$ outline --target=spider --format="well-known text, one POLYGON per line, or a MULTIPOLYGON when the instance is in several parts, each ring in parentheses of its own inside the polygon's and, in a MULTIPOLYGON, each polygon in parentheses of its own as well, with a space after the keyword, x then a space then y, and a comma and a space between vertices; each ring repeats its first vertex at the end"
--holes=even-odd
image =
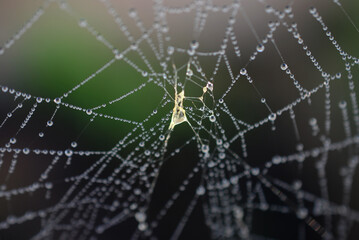
MULTIPOLYGON (((175 83, 174 86, 174 90, 175 94, 174 99, 174 107, 172 113, 171 121, 167 131, 167 136, 164 145, 166 149, 167 144, 172 132, 176 125, 186 122, 190 127, 194 133, 198 141, 202 147, 202 149, 208 149, 208 146, 204 144, 201 138, 192 125, 188 119, 186 115, 186 111, 183 105, 185 99, 199 100, 204 107, 205 105, 203 98, 204 94, 212 87, 213 87, 212 83, 206 84, 208 85, 202 88, 203 92, 200 97, 189 97, 185 96, 185 92, 184 88, 178 93, 177 86, 177 70, 175 64, 173 64, 174 78, 175 83)), ((191 69, 191 58, 187 64, 186 76, 190 79, 193 73, 191 69)))

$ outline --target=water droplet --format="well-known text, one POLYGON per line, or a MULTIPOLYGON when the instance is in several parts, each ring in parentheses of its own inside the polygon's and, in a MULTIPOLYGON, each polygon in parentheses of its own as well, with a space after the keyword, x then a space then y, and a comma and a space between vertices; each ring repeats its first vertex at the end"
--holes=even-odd
POLYGON ((275 156, 272 158, 272 162, 273 164, 277 164, 281 163, 281 159, 283 159, 279 156, 275 156))
POLYGON ((258 175, 260 172, 259 168, 252 168, 251 170, 251 174, 254 176, 258 176, 258 175))
POLYGON ((77 141, 76 143, 75 141, 71 143, 71 147, 76 148, 78 144, 77 145, 77 141))
POLYGON ((115 57, 117 60, 121 60, 123 58, 123 54, 119 52, 118 51, 115 55, 115 57))
POLYGON ((286 63, 283 63, 283 65, 282 63, 280 67, 282 71, 283 70, 284 71, 288 69, 288 65, 286 63))
POLYGON ((293 183, 293 187, 295 190, 299 190, 302 186, 302 182, 299 180, 295 180, 293 183))
POLYGON ((47 182, 46 184, 45 182, 45 188, 48 189, 52 189, 53 185, 51 182, 47 182))
POLYGON ((317 119, 316 118, 312 118, 309 120, 309 124, 312 126, 316 125, 317 123, 317 119))
POLYGON ((79 24, 80 27, 86 27, 87 25, 87 21, 84 19, 80 19, 79 24))
POLYGON ((196 192, 196 194, 201 196, 204 195, 206 190, 205 190, 204 186, 200 185, 197 189, 196 192))
POLYGON ((299 143, 298 145, 297 143, 296 150, 298 151, 302 151, 304 147, 303 144, 299 143))
POLYGON ((50 120, 48 121, 47 122, 47 126, 49 127, 53 126, 53 122, 54 121, 50 120))
POLYGON ((219 158, 223 160, 224 158, 225 160, 226 154, 224 152, 220 152, 222 153, 219 153, 219 158))
POLYGON ((258 44, 256 48, 258 52, 262 52, 266 49, 265 48, 263 44, 259 44, 259 46, 258 44))
POLYGON ((91 109, 87 109, 86 112, 87 115, 91 115, 93 113, 91 109))
POLYGON ((339 107, 342 109, 346 108, 347 104, 347 102, 343 100, 339 102, 339 107))
POLYGON ((190 77, 193 75, 193 71, 190 69, 188 69, 186 73, 187 76, 190 77))
POLYGON ((206 86, 208 90, 209 89, 211 91, 213 91, 213 83, 209 82, 208 81, 206 86))
POLYGON ((240 71, 241 76, 242 75, 246 75, 247 74, 247 70, 244 68, 243 67, 240 71))
POLYGON ((15 139, 17 138, 11 138, 10 141, 11 144, 15 144, 17 140, 15 139))
POLYGON ((143 212, 137 212, 135 215, 136 220, 139 222, 144 222, 146 219, 146 214, 143 212))
POLYGON ((195 54, 195 50, 193 49, 189 49, 187 52, 189 56, 193 56, 195 54))
POLYGON ((303 219, 307 217, 308 213, 308 210, 307 209, 302 207, 303 208, 299 208, 296 212, 296 214, 299 219, 303 219))
POLYGON ((275 113, 271 113, 268 117, 268 118, 270 121, 274 121, 276 118, 276 114, 275 113))
POLYGON ((60 104, 61 102, 61 98, 55 98, 54 101, 56 104, 60 104))
POLYGON ((190 43, 190 47, 194 49, 197 49, 199 46, 199 42, 195 40, 194 40, 190 43))
POLYGON ((30 149, 28 148, 24 148, 23 151, 24 154, 26 155, 30 153, 30 149))
POLYGON ((132 43, 130 47, 131 49, 135 51, 136 49, 137 51, 138 47, 137 43, 132 43))
POLYGON ((65 152, 64 152, 67 157, 71 157, 73 155, 73 151, 70 149, 66 149, 65 152))
POLYGON ((129 8, 129 15, 131 18, 135 18, 137 16, 137 12, 135 8, 131 8, 130 10, 129 8))
POLYGON ((310 11, 311 14, 315 14, 317 11, 315 7, 310 7, 309 11, 310 11))
POLYGON ((201 149, 203 153, 207 153, 209 150, 209 146, 207 145, 202 145, 201 149))
POLYGON ((147 223, 141 223, 138 225, 138 229, 141 231, 143 231, 147 230, 148 226, 147 223))
POLYGON ((169 46, 167 49, 167 51, 168 55, 172 55, 174 52, 174 47, 173 46, 169 46))

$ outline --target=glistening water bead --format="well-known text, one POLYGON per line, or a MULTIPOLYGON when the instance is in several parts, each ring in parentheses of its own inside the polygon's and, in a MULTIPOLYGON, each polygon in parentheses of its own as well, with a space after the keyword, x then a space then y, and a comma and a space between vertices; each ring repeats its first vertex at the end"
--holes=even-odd
POLYGON ((241 76, 242 75, 246 75, 247 74, 247 70, 244 68, 243 67, 240 71, 241 76))
POLYGON ((55 104, 60 104, 61 102, 61 98, 55 98, 54 100, 55 104))
POLYGON ((256 49, 258 52, 262 52, 266 49, 265 48, 263 44, 258 44, 260 45, 257 45, 256 49))
POLYGON ((285 71, 286 70, 288 69, 288 65, 286 63, 282 63, 280 66, 281 70, 285 71))
POLYGON ((67 149, 65 150, 65 154, 67 157, 71 157, 73 155, 73 151, 71 149, 67 149))
POLYGON ((209 152, 209 146, 207 145, 202 145, 201 149, 203 153, 205 153, 209 152))
POLYGON ((268 118, 270 121, 274 121, 276 118, 276 114, 275 113, 271 113, 268 117, 268 118))
POLYGON ((87 109, 86 112, 87 115, 91 115, 92 114, 92 110, 91 109, 87 109))

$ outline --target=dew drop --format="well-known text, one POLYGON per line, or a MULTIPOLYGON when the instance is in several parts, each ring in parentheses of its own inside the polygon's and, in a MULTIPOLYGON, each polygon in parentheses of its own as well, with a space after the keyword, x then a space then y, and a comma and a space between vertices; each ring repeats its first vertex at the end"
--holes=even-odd
POLYGON ((196 193, 197 195, 201 196, 205 194, 205 190, 204 186, 201 185, 197 188, 196 193))
POLYGON ((86 112, 87 115, 91 115, 93 113, 91 109, 87 109, 86 112))
POLYGON ((209 82, 208 81, 206 86, 208 90, 209 89, 211 91, 213 91, 213 83, 209 82))
POLYGON ((144 222, 146 219, 146 214, 143 212, 137 212, 135 215, 136 220, 139 222, 144 222))
POLYGON ((222 153, 219 153, 219 157, 221 160, 225 159, 226 155, 224 152, 220 152, 222 153))
POLYGON ((77 141, 76 143, 75 141, 71 143, 71 147, 76 148, 78 144, 77 145, 77 141))
POLYGON ((243 67, 240 71, 241 76, 242 75, 246 75, 247 74, 247 70, 244 68, 243 67))
POLYGON ((144 154, 147 156, 149 156, 151 153, 151 151, 149 150, 145 150, 144 154))
POLYGON ((131 18, 135 18, 137 16, 137 12, 135 8, 131 8, 129 11, 129 15, 131 18))
POLYGON ((284 71, 288 69, 288 65, 286 63, 283 63, 283 65, 282 63, 280 67, 282 71, 283 70, 284 71))
POLYGON ((67 157, 71 157, 73 155, 73 151, 70 149, 66 149, 65 152, 64 152, 67 157))
POLYGON ((258 175, 260 172, 259 168, 252 168, 251 170, 251 174, 254 176, 258 176, 258 175))
POLYGON ((28 148, 24 148, 23 151, 24 154, 26 155, 30 153, 30 149, 28 148))
POLYGON ((317 123, 317 119, 316 118, 312 118, 309 120, 309 124, 312 126, 316 125, 317 123))
POLYGON ((299 219, 303 219, 307 217, 308 213, 308 210, 307 209, 302 207, 303 208, 299 208, 296 212, 296 214, 299 219))
POLYGON ((167 51, 168 55, 172 55, 174 52, 174 47, 173 46, 169 46, 167 49, 167 51))
POLYGON ((60 104, 61 102, 61 98, 55 98, 54 100, 55 104, 60 104))
POLYGON ((193 71, 190 69, 188 69, 186 73, 187 76, 190 77, 193 75, 193 71))
POLYGON ((258 52, 262 52, 266 49, 265 48, 263 44, 259 44, 256 48, 256 49, 258 52))
POLYGON ((143 231, 147 230, 148 226, 147 223, 141 223, 138 225, 138 229, 141 231, 143 231))
POLYGON ((275 113, 271 113, 268 117, 268 118, 270 121, 274 121, 276 118, 276 114, 275 113))
POLYGON ((202 145, 201 149, 203 153, 207 153, 209 150, 209 146, 207 145, 202 145))
POLYGON ((193 49, 197 49, 199 46, 199 42, 195 40, 194 40, 190 43, 190 47, 193 49))
POLYGON ((79 22, 79 26, 84 28, 85 27, 87 26, 87 21, 85 19, 81 19, 79 22))
POLYGON ((123 58, 123 54, 119 52, 118 51, 115 55, 115 57, 117 60, 121 60, 123 58))
POLYGON ((342 109, 346 108, 347 104, 347 102, 343 100, 339 102, 339 107, 342 109))

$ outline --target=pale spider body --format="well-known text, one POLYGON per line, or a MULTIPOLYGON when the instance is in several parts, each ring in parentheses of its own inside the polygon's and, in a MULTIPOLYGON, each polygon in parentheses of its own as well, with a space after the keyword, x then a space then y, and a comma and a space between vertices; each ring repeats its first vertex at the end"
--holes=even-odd
MULTIPOLYGON (((184 108, 184 101, 186 98, 185 94, 184 89, 179 93, 178 94, 177 87, 177 71, 175 66, 173 63, 173 67, 175 75, 175 79, 174 92, 175 90, 174 106, 171 119, 171 122, 168 129, 167 137, 165 142, 165 146, 166 148, 171 133, 176 125, 180 124, 184 122, 187 122, 196 136, 200 144, 203 145, 202 141, 199 135, 194 129, 190 122, 188 120, 185 109, 184 108)), ((201 101, 203 105, 204 104, 203 100, 203 96, 207 91, 207 86, 203 87, 203 92, 202 96, 198 97, 193 98, 198 100, 201 101)), ((190 64, 191 60, 190 60, 187 65, 187 73, 191 71, 190 68, 190 64)))

